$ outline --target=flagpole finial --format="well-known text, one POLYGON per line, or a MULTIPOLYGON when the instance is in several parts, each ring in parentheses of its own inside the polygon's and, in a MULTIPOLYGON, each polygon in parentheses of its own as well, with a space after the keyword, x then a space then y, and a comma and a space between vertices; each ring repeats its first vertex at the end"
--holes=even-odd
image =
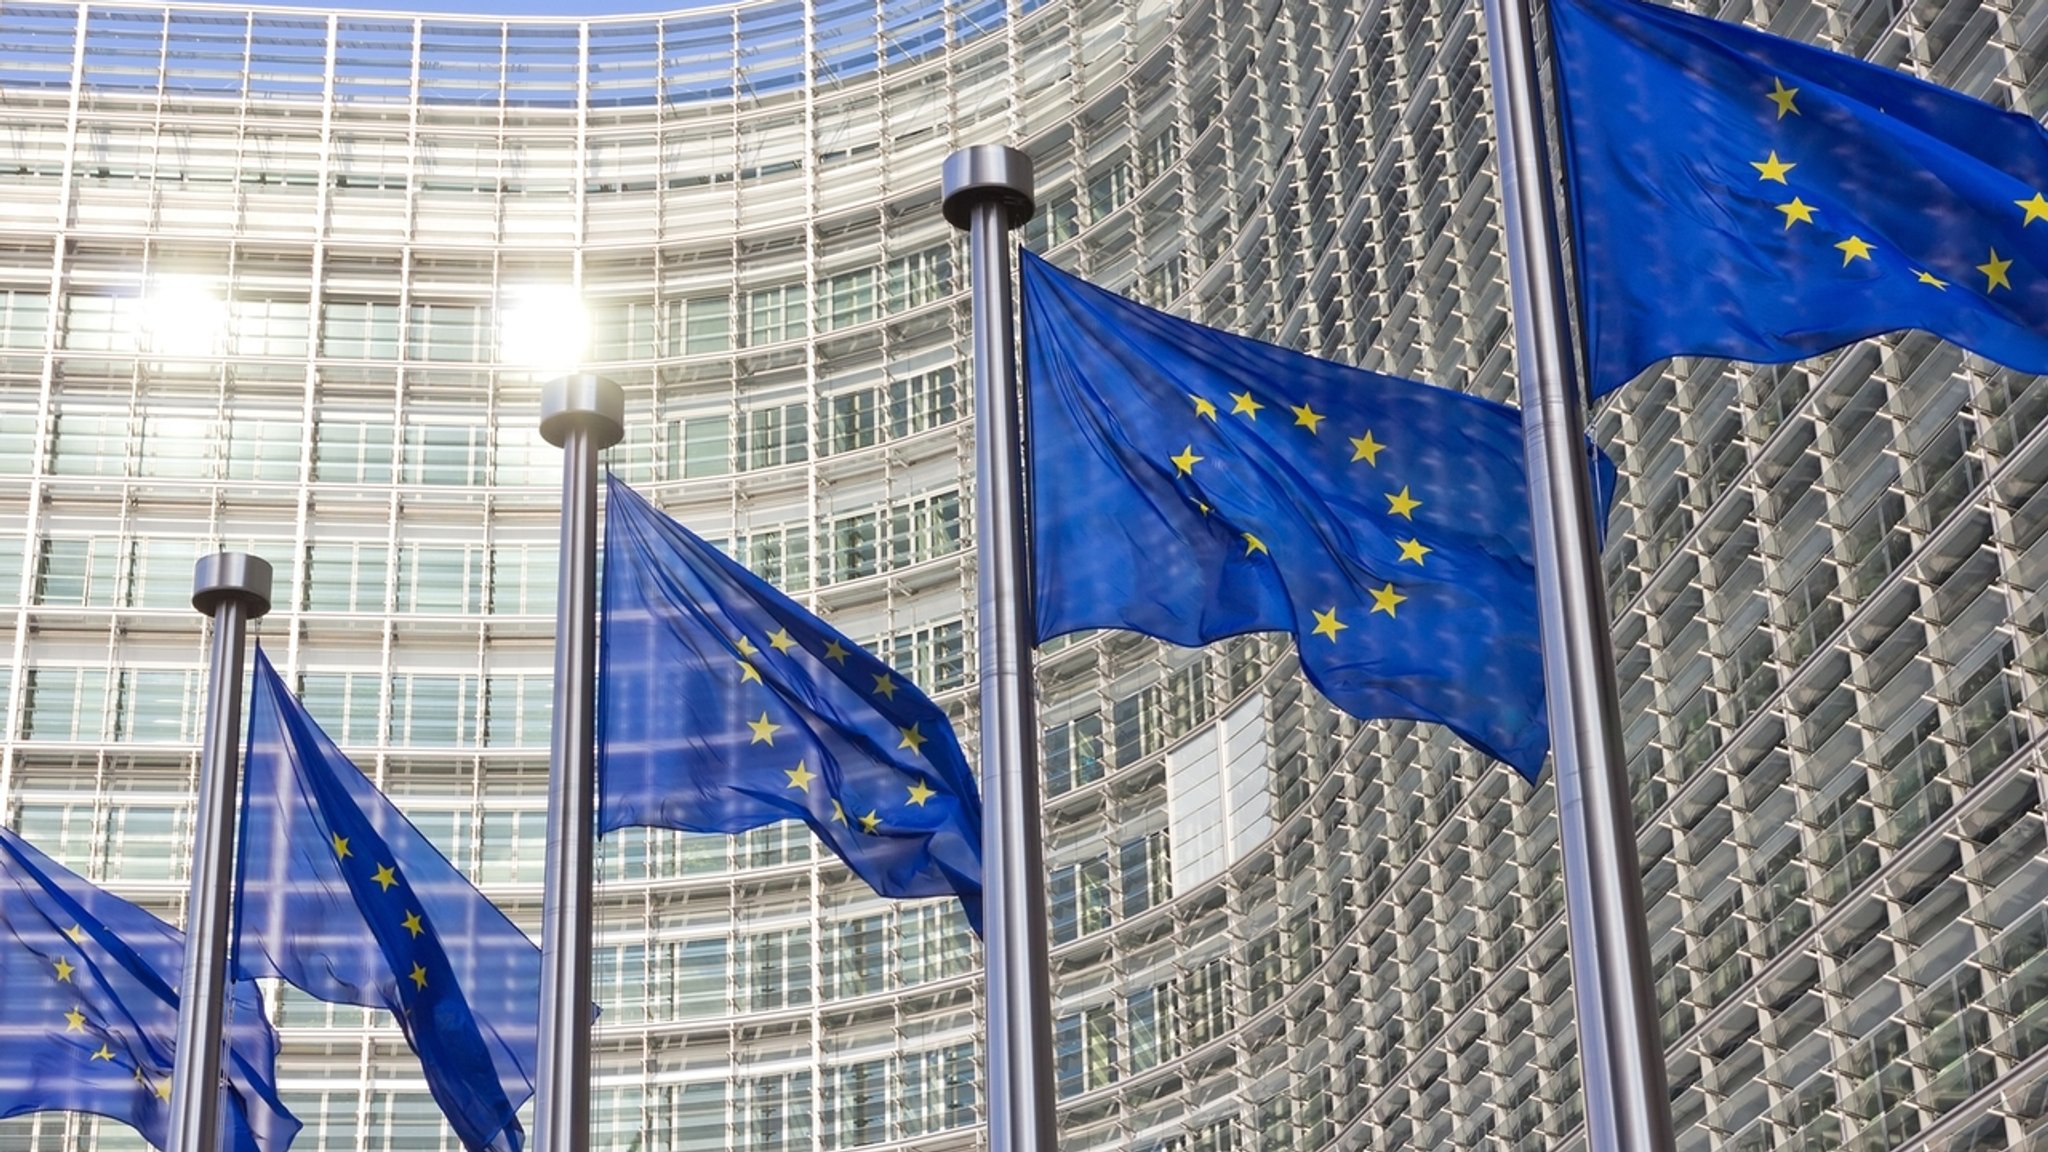
POLYGON ((272 609, 273 568, 267 561, 251 553, 220 552, 200 558, 195 565, 192 605, 200 613, 211 616, 223 600, 232 598, 243 602, 249 618, 260 618, 272 609))
POLYGON ((542 389, 540 431, 549 444, 561 447, 573 427, 586 426, 591 429, 595 448, 600 450, 617 443, 623 436, 624 400, 622 387, 610 380, 590 373, 579 373, 549 381, 542 389))
POLYGON ((999 200, 1007 210, 1007 227, 1016 228, 1027 222, 1035 212, 1033 164, 1027 153, 1002 145, 977 145, 955 151, 945 159, 942 175, 942 210, 947 220, 960 231, 969 229, 974 205, 992 198, 999 200))

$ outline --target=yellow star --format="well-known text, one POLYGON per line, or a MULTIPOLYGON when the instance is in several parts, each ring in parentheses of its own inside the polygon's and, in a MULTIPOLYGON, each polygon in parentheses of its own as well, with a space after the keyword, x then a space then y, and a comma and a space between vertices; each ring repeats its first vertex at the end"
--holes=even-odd
POLYGON ((1947 283, 1935 277, 1923 270, 1916 274, 1916 280, 1921 283, 1931 285, 1939 290, 1946 291, 1947 283))
POLYGON ((1184 448, 1183 453, 1169 458, 1176 467, 1178 475, 1191 475, 1195 464, 1206 458, 1193 454, 1191 444, 1184 448))
POLYGON ((877 814, 873 810, 859 819, 863 831, 872 834, 876 832, 880 822, 877 814))
POLYGON ((2012 286, 2008 277, 2007 272, 2012 262, 2010 259, 2000 260, 1994 247, 1990 251, 1989 262, 1976 266, 1977 270, 1985 274, 1988 280, 1987 293, 2001 286, 2010 290, 2012 286))
POLYGON ((92 1060, 104 1060, 110 1062, 114 1059, 114 1053, 108 1045, 103 1043, 98 1050, 93 1053, 91 1057, 92 1060))
POLYGON ((65 935, 75 943, 82 944, 87 943, 87 933, 78 925, 74 925, 65 930, 65 935))
POLYGON ((71 982, 72 975, 75 969, 68 961, 60 957, 55 962, 55 971, 58 980, 62 982, 71 982))
POLYGON ((1231 393, 1234 404, 1232 414, 1243 414, 1256 421, 1256 412, 1265 406, 1253 398, 1252 394, 1248 390, 1243 393, 1231 393))
POLYGON ((759 720, 747 723, 753 734, 749 744, 760 743, 766 743, 772 746, 774 733, 780 730, 782 726, 775 724, 768 719, 768 715, 764 710, 759 720))
POLYGON ((901 739, 898 749, 907 748, 915 753, 921 754, 922 745, 929 739, 921 734, 919 724, 914 723, 906 728, 898 728, 901 739))
POLYGON ((1423 556, 1434 550, 1420 544, 1416 539, 1397 541, 1401 549, 1400 562, 1412 561, 1420 566, 1423 562, 1423 556))
POLYGON ((1262 540, 1252 533, 1244 533, 1243 536, 1246 542, 1246 555, 1248 556, 1256 552, 1264 552, 1270 554, 1262 540))
POLYGON ((1213 403, 1204 397, 1191 394, 1192 399, 1198 416, 1209 418, 1213 423, 1217 418, 1217 408, 1213 403))
POLYGON ((1843 266, 1845 267, 1853 260, 1858 259, 1869 260, 1872 246, 1857 236, 1853 235, 1833 246, 1843 252, 1843 266))
POLYGON ((2040 192, 2036 192, 2030 200, 2013 201, 2016 205, 2024 210, 2023 228, 2037 219, 2048 219, 2048 201, 2040 192))
POLYGON ((758 650, 753 646, 748 638, 743 635, 736 641, 736 647, 742 656, 749 657, 758 654, 758 650))
POLYGON ((1371 611, 1375 613, 1383 611, 1391 617, 1395 616, 1395 606, 1405 601, 1407 597, 1398 594, 1390 582, 1380 589, 1370 591, 1376 601, 1371 611))
POLYGON ((1199 511, 1206 516, 1210 514, 1212 510, 1211 506, 1205 502, 1197 500, 1194 502, 1199 511))
POLYGON ((1337 618, 1336 608, 1332 607, 1327 612, 1317 611, 1313 613, 1316 623, 1312 634, 1325 636, 1334 643, 1338 632, 1349 627, 1337 618))
POLYGON ((748 660, 742 659, 737 662, 741 670, 742 682, 763 683, 757 668, 748 660))
POLYGON ((919 779, 916 785, 909 788, 909 802, 915 806, 923 807, 929 799, 938 793, 928 787, 923 779, 919 779))
POLYGON ((804 762, 800 760, 795 769, 785 770, 790 782, 788 786, 793 789, 807 792, 809 784, 816 776, 808 770, 804 762))
POLYGON ((168 1076, 163 1081, 156 1085, 155 1089, 158 1099, 167 1100, 171 1098, 173 1083, 168 1076))
POLYGON ((1305 404, 1290 408, 1296 418, 1296 426, 1306 426, 1312 434, 1319 434, 1319 425, 1326 417, 1313 411, 1311 406, 1305 404))
POLYGON ((824 657, 842 665, 846 662, 849 655, 849 651, 834 638, 828 641, 824 654, 824 657))
POLYGON ((1761 180, 1773 181, 1786 185, 1785 175, 1798 165, 1779 161, 1774 150, 1769 153, 1766 162, 1751 162, 1751 166, 1759 170, 1761 180))
POLYGON ((795 642, 784 629, 779 629, 769 635, 771 645, 777 652, 786 653, 796 646, 795 642))
POLYGON ((1796 222, 1813 223, 1813 208, 1802 201, 1799 197, 1795 196, 1791 202, 1777 206, 1777 210, 1786 215, 1784 228, 1788 230, 1796 222))
POLYGON ((416 963, 413 967, 410 976, 417 988, 424 989, 427 984, 427 972, 424 966, 416 963))
POLYGON ((380 885, 380 890, 387 891, 397 883, 394 867, 387 865, 379 865, 373 876, 373 880, 380 885))
POLYGON ((348 839, 337 834, 332 836, 332 845, 338 859, 344 859, 351 855, 348 839))
POLYGON ((1795 88, 1788 89, 1783 86, 1781 79, 1774 77, 1774 90, 1766 95, 1777 105, 1777 118, 1781 119, 1787 114, 1800 114, 1793 101, 1799 89, 1795 88))
POLYGON ((839 801, 835 798, 832 802, 833 815, 832 820, 843 825, 847 823, 843 809, 839 801))
POLYGON ((76 1006, 65 1014, 67 1024, 67 1032, 75 1032, 80 1033, 84 1032, 85 1016, 76 1006))
POLYGON ((1390 506, 1388 513, 1401 516, 1412 521, 1412 511, 1420 505, 1420 501, 1411 497, 1408 486, 1404 486, 1398 494, 1387 494, 1390 506))
POLYGON ((417 912, 409 910, 401 923, 412 937, 416 938, 423 933, 423 921, 417 912))
POLYGON ((1365 461, 1370 466, 1376 467, 1376 456, 1387 447, 1376 441, 1371 431, 1367 430, 1362 437, 1351 438, 1350 442, 1354 449, 1352 462, 1365 461))
POLYGON ((874 694, 892 700, 897 690, 892 677, 885 673, 874 674, 874 694))

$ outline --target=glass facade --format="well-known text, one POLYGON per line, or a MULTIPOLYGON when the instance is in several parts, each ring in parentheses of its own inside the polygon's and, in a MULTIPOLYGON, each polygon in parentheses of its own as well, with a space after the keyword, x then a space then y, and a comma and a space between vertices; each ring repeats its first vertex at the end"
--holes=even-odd
MULTIPOLYGON (((589 366, 626 387, 629 425, 610 467, 917 678, 975 735, 972 462, 964 243, 938 215, 939 165, 955 146, 1009 139, 1036 160, 1041 207, 1024 240, 1094 280, 1213 325, 1502 399, 1513 387, 1482 23, 1475 0, 952 0, 771 0, 583 22, 0 0, 0 439, 1 797, 8 821, 69 865, 176 920, 183 914, 204 645, 188 596, 194 556, 223 546, 259 552, 279 573, 261 640, 341 745, 522 925, 539 922, 559 465, 535 431, 539 378, 499 359, 499 319, 527 289, 572 284, 592 306, 589 366)), ((2048 850, 2041 796, 2048 703, 2048 385, 1908 334, 1781 369, 1686 361, 1623 390, 1596 418, 1626 477, 1607 562, 1657 984, 1682 1149, 1984 1150, 2033 1146, 2048 1110, 2048 850)), ((1302 684, 1285 641, 1252 637, 1198 652, 1103 634, 1050 645, 1040 661, 1057 1087, 1068 1150, 1583 1149, 1551 785, 1532 787, 1423 726, 1346 719, 1302 684)), ((979 954, 951 906, 877 901, 795 827, 726 839, 632 830, 601 841, 595 1148, 683 1150, 971 1149, 982 1143, 979 954)), ((2038 0, 1762 0, 1713 10, 1901 67, 2031 114, 2048 110, 2048 5, 2038 0)), ((390 1020, 283 992, 270 1001, 287 1043, 281 1078, 308 1152, 454 1149, 390 1020)), ((0 1123, 0 1152, 141 1147, 118 1125, 58 1113, 0 1123)))

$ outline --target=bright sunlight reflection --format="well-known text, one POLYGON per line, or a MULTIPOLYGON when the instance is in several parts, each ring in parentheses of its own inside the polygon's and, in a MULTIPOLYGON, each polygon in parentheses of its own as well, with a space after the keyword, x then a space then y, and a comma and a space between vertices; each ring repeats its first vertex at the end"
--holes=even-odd
POLYGON ((143 343, 148 351, 160 356, 180 358, 208 357, 219 353, 226 331, 227 311, 225 303, 203 279, 184 277, 165 277, 154 280, 143 299, 139 323, 143 343))
POLYGON ((568 286, 532 286, 509 289, 501 312, 500 331, 500 361, 506 365, 524 367, 543 374, 560 375, 576 371, 585 356, 587 341, 587 317, 580 294, 568 286))

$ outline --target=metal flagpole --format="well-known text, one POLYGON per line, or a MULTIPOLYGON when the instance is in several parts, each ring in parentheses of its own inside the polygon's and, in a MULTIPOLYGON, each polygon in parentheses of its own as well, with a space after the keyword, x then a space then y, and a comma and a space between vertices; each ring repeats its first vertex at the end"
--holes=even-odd
POLYGON ((1535 542, 1544 666, 1554 755, 1569 941, 1588 1147, 1599 1152, 1674 1152, 1665 1064, 1651 979, 1636 837, 1621 741, 1621 727, 1590 475, 1584 445, 1585 416, 1574 358, 1560 242, 1552 203, 1530 0, 1484 0, 1508 242, 1518 373, 1535 542))
POLYGON ((563 449, 563 494, 543 907, 542 979, 535 1103, 535 1152, 582 1152, 589 1144, 590 1003, 594 818, 597 510, 597 453, 622 439, 624 396, 617 383, 592 375, 578 373, 543 386, 540 431, 549 442, 563 449))
POLYGON ((193 607, 214 620, 199 776, 196 828, 187 909, 186 953, 181 973, 177 1044, 172 1075, 172 1121, 167 1152, 215 1152, 218 1147, 223 1024, 227 992, 234 825, 247 623, 270 611, 273 570, 265 560, 251 554, 224 552, 202 557, 195 566, 193 607))
POLYGON ((1032 165, 1027 154, 1004 146, 985 145, 955 151, 943 164, 943 211, 949 223, 970 233, 976 432, 978 591, 987 999, 990 1152, 1050 1152, 1056 1146, 1051 1059, 1047 929, 1031 654, 1031 577, 1026 535, 1022 453, 1026 412, 1015 374, 1009 230, 1027 222, 1034 210, 1032 165))

